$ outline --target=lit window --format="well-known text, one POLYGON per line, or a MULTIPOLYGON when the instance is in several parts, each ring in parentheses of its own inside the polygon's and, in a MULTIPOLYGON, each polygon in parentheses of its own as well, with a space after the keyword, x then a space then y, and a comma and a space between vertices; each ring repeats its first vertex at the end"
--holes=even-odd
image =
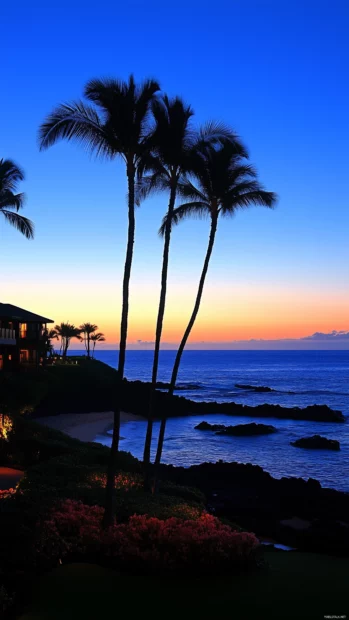
POLYGON ((26 362, 28 362, 29 358, 29 351, 27 350, 21 350, 20 353, 20 361, 21 363, 26 362))

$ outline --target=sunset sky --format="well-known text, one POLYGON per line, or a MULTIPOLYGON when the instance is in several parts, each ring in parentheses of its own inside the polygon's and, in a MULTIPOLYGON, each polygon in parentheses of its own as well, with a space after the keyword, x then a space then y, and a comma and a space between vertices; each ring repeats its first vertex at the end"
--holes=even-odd
MULTIPOLYGON (((1 300, 51 317, 57 322, 95 322, 106 335, 109 348, 118 342, 121 288, 127 225, 125 170, 122 162, 104 163, 91 159, 78 145, 62 142, 40 154, 37 142, 38 126, 56 104, 80 98, 87 79, 108 76, 127 78, 132 71, 137 79, 155 77, 169 95, 180 95, 195 108, 197 125, 212 118, 228 123, 242 136, 265 187, 280 196, 276 211, 253 207, 221 222, 200 314, 191 338, 192 346, 226 346, 230 341, 297 339, 319 332, 349 329, 349 157, 349 75, 349 5, 347 0, 216 0, 179 1, 167 4, 158 0, 96 3, 63 1, 58 4, 21 1, 1 7, 1 20, 9 26, 1 34, 2 69, 1 78, 0 157, 15 159, 26 171, 26 180, 20 187, 28 196, 24 214, 36 224, 36 240, 28 241, 0 220, 1 300)), ((139 348, 154 339, 162 249, 157 232, 167 204, 166 194, 146 201, 137 212, 135 253, 131 287, 129 341, 139 348)), ((186 221, 173 231, 167 305, 163 339, 167 344, 179 341, 192 308, 207 241, 208 221, 186 221)))

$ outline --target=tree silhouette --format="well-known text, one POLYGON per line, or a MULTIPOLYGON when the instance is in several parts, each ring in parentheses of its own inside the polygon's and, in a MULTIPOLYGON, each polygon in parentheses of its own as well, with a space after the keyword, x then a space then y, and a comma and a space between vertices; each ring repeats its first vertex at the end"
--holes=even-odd
POLYGON ((83 335, 83 337, 87 354, 87 358, 90 359, 90 346, 91 336, 98 328, 98 326, 87 322, 88 323, 84 323, 79 327, 80 331, 83 335))
POLYGON ((18 182, 24 180, 24 172, 11 160, 0 159, 0 212, 8 223, 14 227, 28 239, 34 238, 34 225, 30 220, 18 213, 21 208, 22 210, 25 199, 25 194, 16 192, 18 182))
POLYGON ((152 139, 154 145, 150 154, 143 160, 143 164, 139 170, 140 179, 136 194, 138 203, 154 192, 165 191, 169 194, 168 208, 164 230, 164 240, 160 294, 157 319, 148 415, 147 428, 143 458, 147 483, 149 469, 151 444, 153 427, 154 407, 161 338, 165 309, 167 286, 167 279, 172 222, 172 215, 174 210, 179 180, 185 174, 191 173, 195 164, 197 151, 206 145, 229 141, 234 144, 237 153, 244 154, 244 149, 233 132, 220 123, 209 123, 198 132, 192 127, 191 120, 194 111, 178 97, 170 99, 166 95, 153 101, 152 108, 155 121, 155 128, 152 139))
POLYGON ((52 112, 40 128, 40 144, 42 149, 49 147, 60 139, 75 140, 100 157, 114 158, 121 157, 125 163, 128 186, 128 233, 122 292, 122 305, 118 370, 118 383, 114 409, 114 424, 109 466, 107 476, 105 513, 103 521, 105 528, 113 522, 113 498, 119 441, 121 384, 124 374, 128 321, 129 299, 129 285, 131 273, 135 228, 135 182, 138 169, 151 148, 152 127, 151 122, 151 104, 155 94, 159 91, 159 84, 151 79, 137 85, 132 74, 127 82, 113 79, 93 79, 86 84, 84 95, 92 103, 86 104, 80 101, 61 105, 52 112))
POLYGON ((54 331, 56 332, 57 336, 61 341, 61 353, 64 360, 66 359, 71 340, 73 337, 81 341, 82 340, 81 335, 81 330, 68 322, 65 323, 63 322, 55 326, 54 331))
POLYGON ((94 359, 94 354, 97 341, 98 342, 103 342, 107 339, 104 336, 104 334, 100 332, 96 333, 94 333, 92 334, 90 339, 93 344, 92 356, 94 359))
MULTIPOLYGON (((265 191, 258 181, 256 170, 245 162, 246 156, 237 155, 234 144, 227 142, 220 147, 205 146, 198 151, 194 168, 195 185, 190 179, 182 178, 179 183, 178 192, 187 201, 175 209, 172 218, 172 224, 176 225, 187 217, 210 218, 210 231, 207 249, 193 310, 177 352, 168 391, 169 397, 173 396, 182 354, 198 314, 209 264, 214 244, 219 218, 233 216, 238 209, 245 208, 254 205, 260 205, 272 208, 276 202, 276 194, 265 191)), ((166 416, 162 417, 155 463, 156 467, 160 464, 166 427, 166 416)), ((165 216, 159 232, 164 237, 168 223, 165 216)))

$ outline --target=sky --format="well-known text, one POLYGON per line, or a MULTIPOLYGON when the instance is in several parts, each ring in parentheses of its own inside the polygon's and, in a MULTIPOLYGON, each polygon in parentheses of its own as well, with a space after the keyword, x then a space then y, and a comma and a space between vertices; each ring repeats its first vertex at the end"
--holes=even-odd
MULTIPOLYGON (((346 334, 328 335, 349 330, 348 158, 349 128, 348 116, 349 8, 348 0, 215 0, 179 0, 174 4, 153 0, 119 3, 106 0, 100 5, 87 1, 53 3, 20 0, 1 8, 2 31, 1 40, 0 157, 15 159, 24 169, 27 176, 20 189, 28 194, 24 214, 36 223, 35 241, 28 241, 0 220, 1 301, 14 304, 60 321, 96 323, 107 338, 106 346, 113 349, 119 338, 120 301, 127 226, 125 169, 122 161, 102 162, 88 156, 78 144, 62 142, 40 153, 37 140, 38 126, 58 103, 81 98, 85 82, 91 78, 113 76, 124 80, 133 72, 137 80, 154 76, 169 95, 181 95, 194 109, 197 126, 213 118, 231 125, 245 141, 264 187, 279 194, 277 209, 253 208, 239 212, 233 219, 221 220, 200 312, 190 340, 192 347, 267 347, 285 348, 286 340, 298 349, 312 346, 309 336, 329 347, 348 348, 346 334)), ((129 344, 134 348, 147 348, 153 340, 159 292, 162 246, 157 231, 167 206, 166 194, 145 201, 137 212, 135 249, 130 296, 129 344)), ((171 248, 167 304, 163 340, 169 348, 180 340, 192 309, 208 236, 208 221, 187 221, 175 228, 171 248)))

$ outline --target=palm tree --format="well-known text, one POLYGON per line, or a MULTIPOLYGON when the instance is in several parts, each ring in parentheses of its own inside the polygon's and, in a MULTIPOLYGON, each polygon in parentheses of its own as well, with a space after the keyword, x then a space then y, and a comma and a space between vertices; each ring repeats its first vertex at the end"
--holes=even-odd
POLYGON ((105 512, 103 522, 105 527, 111 524, 113 519, 113 499, 119 440, 121 383, 124 375, 128 320, 129 298, 129 286, 132 264, 135 227, 135 181, 137 172, 150 148, 152 128, 151 123, 151 103, 160 88, 156 81, 148 80, 137 86, 132 75, 127 82, 110 79, 95 79, 88 82, 83 93, 92 105, 80 101, 61 105, 50 115, 42 125, 40 131, 40 144, 42 149, 47 148, 60 139, 75 140, 98 156, 114 159, 120 156, 125 162, 128 185, 128 233, 122 292, 122 305, 118 370, 118 383, 114 411, 114 425, 110 457, 107 476, 105 512))
POLYGON ((11 160, 0 159, 0 213, 4 216, 7 221, 26 237, 30 239, 34 237, 34 225, 30 220, 18 213, 19 210, 23 208, 25 197, 24 193, 15 193, 18 182, 24 180, 24 172, 11 160))
POLYGON ((53 346, 51 341, 55 339, 58 340, 59 336, 56 330, 54 329, 48 329, 46 328, 44 332, 45 348, 46 352, 45 361, 48 354, 51 358, 54 352, 53 346))
POLYGON ((65 323, 63 322, 60 324, 55 326, 54 330, 57 334, 57 338, 61 338, 61 353, 64 360, 66 359, 69 346, 72 338, 76 338, 81 341, 81 330, 68 322, 65 323))
POLYGON ((93 333, 90 338, 93 343, 92 358, 94 358, 94 354, 97 341, 98 342, 103 342, 106 340, 103 333, 97 332, 98 333, 93 333))
MULTIPOLYGON (((209 217, 211 222, 208 244, 193 311, 177 352, 173 369, 168 394, 170 398, 173 394, 175 387, 182 354, 198 314, 209 264, 214 244, 219 217, 232 217, 239 208, 244 208, 253 205, 261 205, 271 208, 276 204, 276 194, 265 191, 258 181, 255 169, 243 161, 247 158, 236 154, 236 147, 232 144, 227 142, 220 147, 205 146, 198 154, 194 168, 194 176, 197 182, 195 186, 191 180, 185 178, 180 180, 178 189, 180 193, 187 201, 173 211, 172 224, 177 224, 187 217, 209 217)), ((160 465, 167 418, 163 416, 161 423, 155 464, 156 468, 160 465)), ((164 237, 168 223, 165 216, 159 232, 164 237)))
POLYGON ((90 344, 91 336, 98 328, 98 326, 94 324, 89 323, 85 323, 81 325, 80 326, 79 330, 83 333, 84 337, 85 346, 87 354, 87 358, 90 359, 90 344))
POLYGON ((193 109, 178 97, 170 99, 166 95, 153 101, 152 108, 155 121, 155 128, 152 139, 153 145, 152 152, 143 160, 143 164, 139 169, 140 178, 137 189, 137 203, 146 198, 152 193, 165 190, 169 195, 168 208, 164 233, 164 242, 160 294, 156 327, 155 342, 146 437, 143 458, 147 482, 153 426, 154 405, 159 359, 160 346, 166 299, 168 265, 173 212, 175 207, 178 183, 181 176, 192 172, 196 152, 205 145, 227 140, 234 144, 237 153, 244 154, 244 149, 235 135, 221 124, 209 123, 199 132, 195 131, 191 124, 193 109))

